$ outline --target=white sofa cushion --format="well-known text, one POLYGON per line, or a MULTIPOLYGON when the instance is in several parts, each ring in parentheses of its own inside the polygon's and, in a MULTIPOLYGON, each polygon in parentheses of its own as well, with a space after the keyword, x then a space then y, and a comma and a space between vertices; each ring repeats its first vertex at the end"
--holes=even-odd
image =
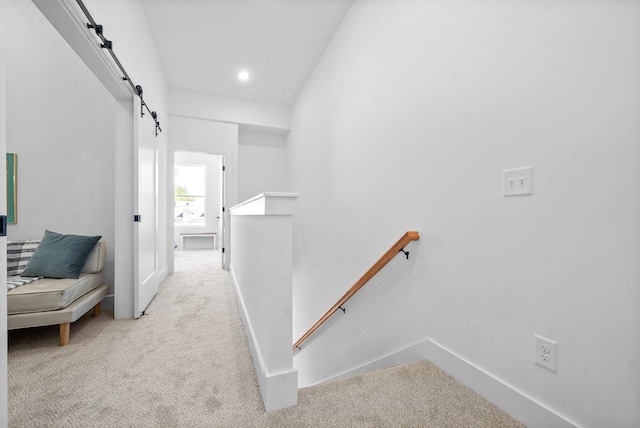
POLYGON ((100 272, 104 269, 106 260, 106 243, 100 239, 89 255, 80 273, 95 273, 100 272))
POLYGON ((102 284, 102 273, 96 273, 94 274, 81 274, 79 279, 60 279, 44 278, 24 286, 19 287, 7 292, 7 314, 29 313, 33 312, 52 311, 64 308, 80 297, 102 284))

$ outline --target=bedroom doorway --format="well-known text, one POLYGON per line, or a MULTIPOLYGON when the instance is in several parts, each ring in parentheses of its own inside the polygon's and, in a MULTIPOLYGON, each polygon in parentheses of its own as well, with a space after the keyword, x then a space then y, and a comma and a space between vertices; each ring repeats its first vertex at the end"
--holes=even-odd
POLYGON ((224 180, 221 172, 224 166, 224 156, 220 155, 184 150, 175 150, 174 155, 173 176, 174 180, 173 193, 174 207, 173 211, 174 239, 174 250, 186 253, 190 250, 211 250, 222 253, 219 258, 223 258, 224 238, 224 186, 224 180))

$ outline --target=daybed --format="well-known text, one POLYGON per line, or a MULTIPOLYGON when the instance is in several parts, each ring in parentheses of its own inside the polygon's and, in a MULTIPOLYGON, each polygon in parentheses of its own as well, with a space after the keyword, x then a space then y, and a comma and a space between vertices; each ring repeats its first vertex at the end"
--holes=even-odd
POLYGON ((42 240, 11 241, 7 243, 7 257, 8 261, 7 274, 7 322, 8 330, 59 324, 60 346, 69 344, 70 324, 93 308, 95 317, 100 315, 100 301, 108 294, 109 286, 103 283, 102 274, 106 258, 106 243, 98 237, 85 237, 74 235, 61 235, 47 230, 42 240), (83 240, 84 248, 78 249, 77 238, 92 238, 92 240, 83 240), (51 263, 58 258, 59 262, 51 263))

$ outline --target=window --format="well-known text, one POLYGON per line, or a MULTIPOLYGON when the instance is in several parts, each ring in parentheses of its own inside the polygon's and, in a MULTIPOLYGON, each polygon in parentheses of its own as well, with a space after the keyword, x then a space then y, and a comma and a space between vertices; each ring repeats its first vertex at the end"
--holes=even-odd
POLYGON ((206 166, 180 165, 175 165, 175 183, 174 196, 175 210, 174 219, 177 224, 192 225, 206 225, 205 208, 205 188, 206 166))

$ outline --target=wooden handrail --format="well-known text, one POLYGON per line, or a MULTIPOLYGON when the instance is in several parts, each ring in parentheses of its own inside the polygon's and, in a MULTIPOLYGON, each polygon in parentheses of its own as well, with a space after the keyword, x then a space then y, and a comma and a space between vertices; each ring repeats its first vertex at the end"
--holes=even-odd
POLYGON ((293 345, 293 349, 299 348, 302 343, 312 334, 330 317, 339 309, 354 295, 404 248, 408 244, 412 241, 420 239, 418 231, 408 231, 353 285, 332 307, 293 345))

